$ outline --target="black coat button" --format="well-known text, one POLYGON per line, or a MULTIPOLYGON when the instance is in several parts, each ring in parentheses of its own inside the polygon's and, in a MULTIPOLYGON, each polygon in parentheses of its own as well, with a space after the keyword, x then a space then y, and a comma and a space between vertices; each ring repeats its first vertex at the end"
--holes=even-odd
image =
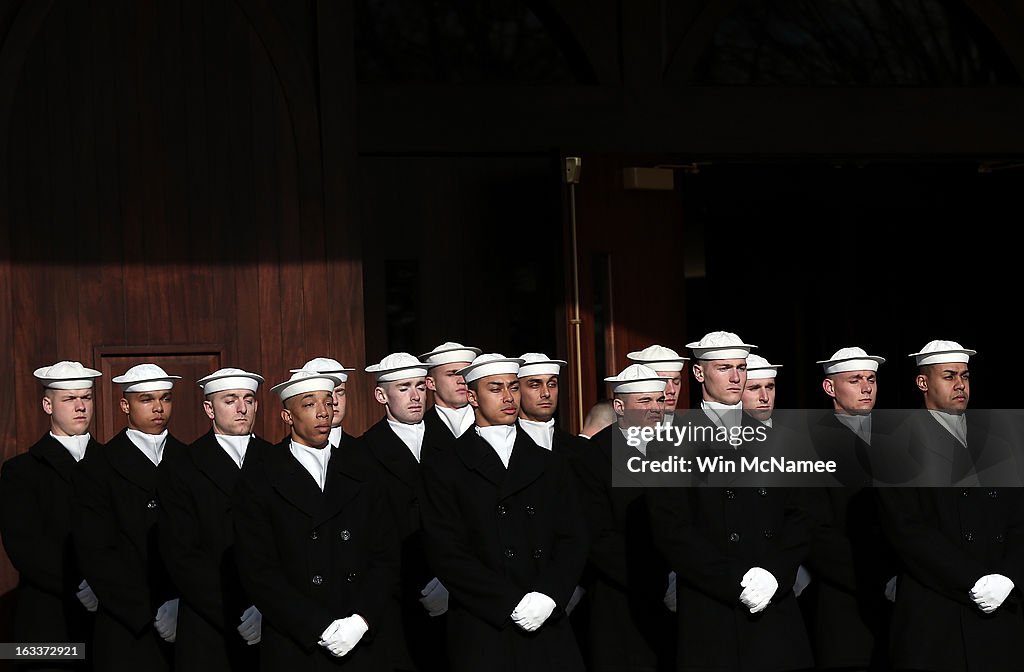
POLYGON ((147 502, 147 509, 156 509, 158 505, 156 499, 152 499, 147 502))
POLYGON ((357 576, 357 572, 351 572, 347 574, 346 579, 347 583, 352 583, 356 581, 357 576))
POLYGON ((732 489, 727 489, 724 493, 726 498, 732 500, 730 499, 734 499, 736 495, 735 491, 731 490, 732 489))
POLYGON ((740 534, 737 532, 731 532, 728 536, 729 541, 734 543, 739 542, 740 538, 740 534))
POLYGON ((1000 544, 1004 542, 1004 535, 1001 533, 997 533, 994 538, 996 542, 1000 544))
POLYGON ((773 538, 774 534, 772 530, 769 529, 763 530, 764 538, 769 539, 773 538))
POLYGON ((533 558, 535 559, 539 559, 544 556, 543 555, 543 550, 541 549, 535 549, 533 552, 533 558))
POLYGON ((766 488, 762 487, 757 489, 757 494, 762 497, 766 497, 768 493, 766 488))
POLYGON ((310 539, 313 540, 317 540, 318 538, 318 530, 314 529, 310 534, 310 539))
POLYGON ((964 489, 961 491, 961 495, 964 497, 968 497, 969 495, 969 489, 964 489))
POLYGON ((504 553, 505 557, 510 559, 514 557, 515 553, 514 549, 510 548, 506 548, 504 553))
POLYGON ((339 536, 342 541, 346 541, 350 540, 352 535, 349 530, 345 529, 340 531, 339 536))
POLYGON ((505 505, 501 504, 502 505, 498 505, 497 510, 498 515, 502 516, 506 516, 508 512, 507 508, 505 505))
POLYGON ((535 508, 531 505, 527 505, 525 508, 526 513, 531 516, 535 514, 536 512, 535 508))
POLYGON ((969 532, 964 533, 964 539, 968 542, 972 542, 974 541, 974 537, 973 532, 967 531, 969 532))
POLYGON ((312 577, 312 581, 313 585, 319 586, 322 585, 323 581, 323 577, 319 575, 315 575, 312 577))
POLYGON ((988 492, 988 496, 993 499, 998 498, 998 490, 991 490, 988 492))

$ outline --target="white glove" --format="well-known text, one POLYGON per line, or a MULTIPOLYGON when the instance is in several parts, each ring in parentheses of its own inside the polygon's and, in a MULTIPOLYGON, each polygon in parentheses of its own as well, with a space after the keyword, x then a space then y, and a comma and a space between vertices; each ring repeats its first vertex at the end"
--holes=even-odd
POLYGON ((810 584, 812 577, 808 570, 803 565, 799 565, 793 585, 794 596, 799 597, 803 590, 810 584))
POLYGON ((668 610, 673 613, 677 613, 677 590, 676 592, 677 575, 675 571, 670 571, 668 575, 668 585, 663 598, 663 602, 668 610))
POLYGON ((262 614, 254 605, 246 609, 241 616, 241 623, 236 629, 249 646, 257 644, 261 641, 261 632, 262 614))
POLYGON ((897 576, 893 576, 886 584, 884 593, 886 599, 893 603, 896 601, 896 593, 898 578, 897 576))
POLYGON ((986 614, 991 613, 999 608, 1014 587, 1012 580, 1000 574, 990 574, 980 578, 971 590, 969 594, 971 598, 980 609, 986 614))
POLYGON ((421 591, 422 597, 418 599, 430 616, 435 617, 442 615, 448 611, 449 593, 437 577, 434 577, 421 591))
POLYGON ((586 592, 586 590, 579 586, 576 586, 572 595, 565 609, 566 614, 569 615, 576 607, 586 592))
POLYGON ((318 644, 328 649, 331 654, 337 657, 343 657, 353 649, 368 630, 368 625, 358 613, 351 616, 336 620, 329 625, 322 634, 318 644))
POLYGON ((176 628, 179 600, 176 598, 166 602, 159 607, 154 621, 154 625, 161 638, 170 643, 174 643, 176 639, 176 628))
POLYGON ((765 609, 778 588, 778 582, 772 574, 763 568, 753 567, 745 573, 740 584, 743 589, 740 596, 740 601, 749 609, 750 613, 756 613, 765 609))
POLYGON ((98 608, 98 599, 86 580, 84 580, 78 585, 79 590, 76 594, 76 596, 86 610, 90 612, 96 612, 98 608))
POLYGON ((549 597, 539 592, 530 592, 525 595, 513 611, 511 617, 516 624, 525 631, 531 632, 537 630, 547 620, 557 604, 549 597))

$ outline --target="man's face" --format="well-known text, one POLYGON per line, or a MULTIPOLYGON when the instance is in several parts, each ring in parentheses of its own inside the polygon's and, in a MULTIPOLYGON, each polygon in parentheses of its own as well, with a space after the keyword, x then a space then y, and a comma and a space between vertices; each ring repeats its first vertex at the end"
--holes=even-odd
POLYGON ((924 394, 925 408, 933 410, 939 410, 949 413, 961 414, 967 409, 970 395, 970 382, 968 365, 964 363, 941 363, 922 367, 916 381, 918 387, 924 394))
POLYGON ((213 422, 213 427, 216 434, 235 436, 245 436, 251 434, 257 411, 257 402, 253 391, 246 389, 222 390, 207 396, 203 403, 203 407, 206 414, 213 422))
POLYGON ((424 377, 416 377, 397 381, 379 383, 375 390, 375 397, 378 402, 384 405, 388 417, 393 420, 405 424, 417 424, 423 419, 425 406, 424 405, 426 386, 424 377))
POLYGON ((558 398, 558 374, 540 374, 519 378, 521 395, 520 417, 537 422, 546 422, 552 418, 557 408, 558 398))
POLYGON ((475 389, 470 389, 468 396, 469 402, 475 409, 476 425, 481 426, 511 425, 515 423, 518 416, 521 398, 520 387, 520 381, 515 373, 486 376, 475 382, 475 389))
POLYGON ((681 371, 656 371, 658 376, 666 378, 665 399, 665 403, 664 407, 665 413, 674 413, 678 402, 678 397, 681 387, 681 371))
POLYGON ((346 413, 346 382, 341 382, 334 390, 333 396, 334 406, 334 414, 332 424, 333 427, 341 427, 346 413))
POLYGON ((314 448, 324 447, 328 442, 334 411, 333 393, 325 390, 319 390, 296 395, 285 400, 281 416, 284 422, 290 427, 293 439, 306 446, 314 448))
POLYGON ((702 393, 704 400, 730 405, 740 404, 744 387, 746 383, 746 359, 724 359, 722 360, 701 360, 693 366, 694 378, 703 385, 702 393))
POLYGON ((87 433, 93 416, 94 408, 93 389, 86 389, 70 390, 47 389, 42 399, 42 407, 45 413, 50 416, 51 430, 56 436, 72 436, 87 433))
POLYGON ((666 402, 664 392, 639 392, 637 393, 615 393, 612 402, 612 407, 618 418, 618 426, 623 427, 653 427, 663 420, 666 402))
POLYGON ((871 412, 876 402, 877 391, 876 380, 876 372, 868 370, 861 370, 837 373, 823 380, 823 389, 833 399, 834 409, 837 413, 849 415, 863 415, 871 412))
POLYGON ((775 403, 775 378, 748 379, 742 395, 743 408, 748 414, 763 423, 771 417, 775 403))
POLYGON ((435 403, 443 407, 455 409, 463 408, 468 402, 468 390, 463 376, 456 374, 460 370, 468 366, 470 362, 456 362, 439 365, 430 370, 430 375, 426 377, 426 387, 435 393, 435 403))
POLYGON ((128 393, 124 394, 120 402, 121 409, 128 417, 128 427, 147 434, 159 434, 166 429, 172 414, 172 389, 164 390, 128 393))

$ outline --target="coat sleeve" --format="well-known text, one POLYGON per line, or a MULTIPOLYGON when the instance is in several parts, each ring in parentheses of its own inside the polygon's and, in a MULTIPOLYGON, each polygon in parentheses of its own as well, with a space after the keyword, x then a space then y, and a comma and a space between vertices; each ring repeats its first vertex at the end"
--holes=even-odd
POLYGON ((159 529, 160 548, 168 571, 175 585, 190 606, 221 631, 225 630, 223 594, 221 583, 219 563, 203 545, 199 532, 201 514, 197 509, 188 484, 187 476, 190 463, 186 455, 176 460, 163 460, 158 469, 158 492, 161 513, 159 529))
POLYGON ((678 580, 685 582, 711 598, 730 606, 739 605, 740 583, 744 574, 750 567, 718 549, 696 522, 695 504, 691 496, 697 494, 687 488, 652 488, 646 493, 655 545, 668 559, 671 566, 677 573, 678 580))
POLYGON ((53 595, 64 597, 61 593, 64 589, 63 570, 64 545, 68 539, 56 536, 41 527, 37 518, 33 513, 37 508, 37 479, 33 479, 29 454, 13 458, 5 463, 0 474, 0 532, 5 550, 13 565, 19 572, 23 580, 53 595))
POLYGON ((243 586, 268 621, 306 650, 313 650, 323 632, 336 618, 328 609, 291 585, 284 570, 273 533, 273 524, 267 508, 270 487, 262 473, 262 468, 243 469, 235 489, 232 507, 234 514, 236 557, 243 586))
POLYGON ((624 591, 627 585, 626 545, 625 536, 616 521, 609 491, 610 486, 606 477, 612 466, 604 461, 597 449, 581 453, 573 462, 577 478, 578 494, 591 539, 589 560, 593 568, 624 591))
POLYGON ((802 505, 808 512, 809 518, 811 542, 807 560, 807 566, 813 577, 835 585, 848 592, 856 591, 856 575, 853 563, 853 548, 849 539, 835 519, 834 512, 827 491, 822 488, 801 488, 799 495, 802 505))
POLYGON ((923 498, 929 496, 928 489, 906 488, 879 488, 877 492, 883 527, 890 542, 909 573, 915 576, 921 583, 955 601, 968 605, 974 604, 969 597, 969 592, 979 578, 992 572, 978 559, 965 552, 950 540, 933 524, 929 524, 929 516, 923 498))
POLYGON ((428 561, 452 596, 469 611, 496 628, 502 628, 511 623, 510 615, 525 593, 511 584, 507 579, 481 562, 472 545, 469 532, 464 522, 458 496, 459 485, 451 475, 444 473, 445 455, 422 465, 425 494, 422 510, 424 529, 424 543, 428 561))
POLYGON ((557 455, 551 454, 545 478, 550 479, 555 498, 553 502, 553 546, 551 550, 551 562, 542 569, 534 583, 533 589, 552 598, 560 608, 564 610, 572 596, 586 564, 589 547, 589 535, 569 465, 557 455))
POLYGON ((81 567, 86 578, 99 600, 100 608, 108 612, 135 634, 141 634, 156 618, 151 606, 147 581, 133 555, 128 555, 120 543, 121 535, 117 523, 117 516, 113 505, 114 495, 111 486, 113 475, 111 467, 100 451, 89 451, 78 467, 75 479, 75 507, 73 529, 73 536, 81 567))

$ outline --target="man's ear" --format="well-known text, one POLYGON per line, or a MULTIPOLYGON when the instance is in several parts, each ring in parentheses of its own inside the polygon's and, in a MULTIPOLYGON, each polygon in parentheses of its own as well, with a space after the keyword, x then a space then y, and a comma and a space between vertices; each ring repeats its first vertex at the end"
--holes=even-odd
POLYGON ((212 404, 212 402, 208 400, 203 400, 203 408, 206 414, 209 419, 213 420, 215 416, 212 404))
POLYGON ((281 417, 284 423, 289 426, 293 426, 293 422, 291 414, 289 410, 285 408, 281 410, 281 417))
POLYGON ((916 376, 915 382, 917 387, 922 393, 926 393, 929 389, 927 376, 923 374, 920 374, 916 376))
POLYGON ((52 415, 53 410, 53 406, 52 401, 48 396, 44 395, 41 400, 42 408, 47 415, 52 415))
POLYGON ((697 382, 704 383, 704 375, 703 368, 701 364, 694 364, 692 368, 692 373, 697 382))
POLYGON ((622 400, 617 398, 613 398, 612 402, 612 406, 613 410, 617 416, 622 417, 624 416, 624 404, 622 400))
POLYGON ((473 389, 467 388, 467 395, 469 404, 475 408, 479 408, 479 403, 476 394, 473 389))
POLYGON ((431 391, 436 391, 437 389, 435 379, 431 376, 425 376, 425 382, 426 388, 431 391))
POLYGON ((125 415, 128 415, 130 411, 130 407, 127 399, 123 398, 120 401, 120 407, 122 411, 125 415))
POLYGON ((828 396, 832 398, 836 397, 833 381, 829 378, 825 378, 822 383, 823 389, 828 396))
POLYGON ((387 396, 384 390, 380 386, 376 386, 374 390, 374 397, 376 401, 382 405, 386 405, 388 403, 387 396))

